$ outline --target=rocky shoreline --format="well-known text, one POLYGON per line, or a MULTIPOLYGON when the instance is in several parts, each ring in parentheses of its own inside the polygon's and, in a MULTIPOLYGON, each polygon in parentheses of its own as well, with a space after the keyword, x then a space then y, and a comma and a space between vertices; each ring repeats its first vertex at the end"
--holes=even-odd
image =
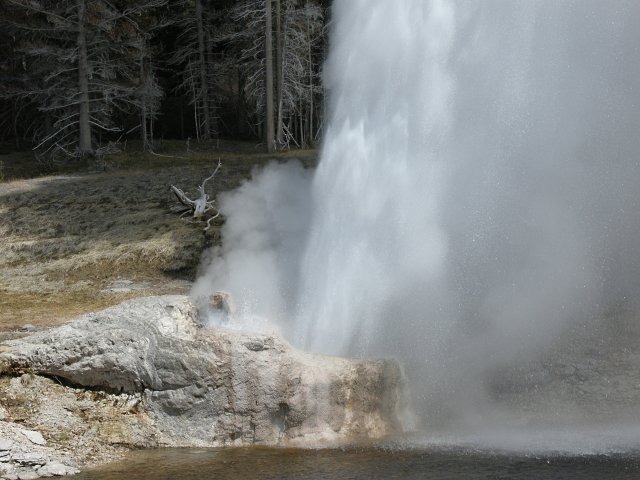
POLYGON ((46 446, 47 442, 40 432, 21 428, 12 422, 0 421, 0 478, 8 480, 30 480, 42 477, 62 476, 80 473, 76 462, 63 453, 46 446))
POLYGON ((4 374, 0 383, 0 404, 5 410, 6 430, 0 430, 0 447, 9 446, 0 478, 28 478, 75 473, 77 468, 109 462, 132 448, 244 446, 249 445, 312 446, 336 445, 381 438, 399 432, 400 426, 396 414, 402 379, 397 363, 386 360, 356 360, 309 354, 295 350, 275 334, 250 333, 205 326, 195 305, 185 296, 160 296, 130 300, 100 312, 85 315, 71 323, 4 343, 0 357, 4 374), (31 442, 22 430, 40 435, 47 446, 31 442))

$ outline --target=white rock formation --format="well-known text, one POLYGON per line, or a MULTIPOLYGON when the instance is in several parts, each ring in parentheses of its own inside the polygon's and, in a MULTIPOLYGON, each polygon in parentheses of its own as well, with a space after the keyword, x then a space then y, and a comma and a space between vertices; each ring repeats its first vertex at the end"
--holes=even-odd
POLYGON ((97 313, 88 314, 67 325, 8 342, 9 350, 0 356, 13 368, 29 368, 37 374, 56 377, 76 386, 89 387, 115 393, 134 393, 142 398, 142 406, 155 421, 157 444, 171 446, 204 446, 262 444, 317 445, 348 442, 363 438, 381 438, 399 430, 396 412, 401 376, 397 363, 387 360, 369 361, 320 356, 297 351, 277 336, 207 328, 200 323, 197 310, 187 296, 163 296, 131 300, 97 313))
POLYGON ((60 476, 78 473, 78 469, 73 465, 73 461, 61 455, 53 449, 44 446, 39 441, 44 440, 39 432, 22 429, 13 423, 0 421, 0 479, 33 479, 41 477, 60 476))

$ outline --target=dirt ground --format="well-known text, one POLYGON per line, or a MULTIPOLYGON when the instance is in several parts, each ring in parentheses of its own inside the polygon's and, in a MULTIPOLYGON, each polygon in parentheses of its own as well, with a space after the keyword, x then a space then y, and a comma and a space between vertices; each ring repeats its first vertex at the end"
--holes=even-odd
MULTIPOLYGON (((216 193, 232 189, 250 176, 252 170, 271 161, 282 161, 290 157, 300 158, 308 167, 315 164, 316 153, 312 151, 289 152, 272 156, 256 153, 247 146, 243 152, 235 146, 231 151, 202 152, 184 157, 161 157, 139 154, 109 158, 102 173, 72 173, 0 182, 0 332, 7 334, 29 324, 38 328, 62 323, 82 313, 101 309, 131 297, 188 292, 204 249, 220 241, 221 218, 205 235, 202 223, 191 223, 170 210, 177 202, 168 187, 173 184, 196 196, 195 189, 211 172, 220 157, 224 166, 207 190, 216 193)), ((3 155, 5 166, 11 158, 3 155)))

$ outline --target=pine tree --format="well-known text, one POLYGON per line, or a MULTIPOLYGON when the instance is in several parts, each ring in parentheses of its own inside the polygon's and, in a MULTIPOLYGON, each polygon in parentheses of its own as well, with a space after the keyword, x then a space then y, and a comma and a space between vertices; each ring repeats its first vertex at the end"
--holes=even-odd
POLYGON ((66 0, 62 1, 11 0, 7 3, 17 14, 18 20, 10 25, 19 41, 17 49, 23 56, 26 72, 20 85, 12 91, 12 97, 32 101, 42 115, 42 119, 34 130, 35 148, 41 155, 73 157, 90 156, 100 152, 100 137, 102 133, 122 133, 122 126, 116 121, 118 114, 144 108, 153 110, 161 93, 146 69, 140 67, 148 53, 146 41, 148 34, 138 20, 141 15, 166 4, 168 0, 147 0, 139 2, 111 2, 104 0, 66 0))

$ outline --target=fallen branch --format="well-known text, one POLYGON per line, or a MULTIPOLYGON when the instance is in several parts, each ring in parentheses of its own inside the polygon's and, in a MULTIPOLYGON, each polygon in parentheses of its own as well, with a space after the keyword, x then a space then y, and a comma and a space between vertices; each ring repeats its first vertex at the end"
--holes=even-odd
POLYGON ((220 213, 214 205, 215 199, 210 200, 211 197, 206 193, 205 188, 207 182, 214 179, 221 166, 220 159, 213 173, 203 181, 201 185, 197 188, 200 196, 194 200, 190 199, 181 189, 173 185, 170 188, 178 200, 187 209, 181 209, 183 217, 187 213, 191 214, 193 219, 198 220, 204 220, 204 215, 212 211, 216 213, 206 220, 206 224, 205 231, 211 227, 211 221, 219 217, 220 213))

